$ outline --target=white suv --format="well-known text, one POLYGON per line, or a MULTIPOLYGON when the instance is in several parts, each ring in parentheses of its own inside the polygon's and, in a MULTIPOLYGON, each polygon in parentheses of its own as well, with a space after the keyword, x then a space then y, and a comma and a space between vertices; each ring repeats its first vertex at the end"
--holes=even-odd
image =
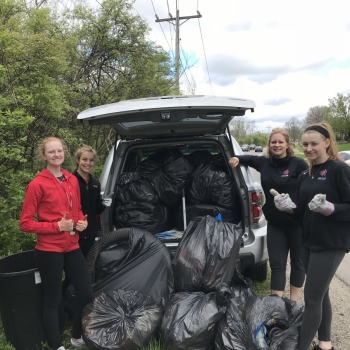
MULTIPOLYGON (((100 177, 102 197, 113 197, 112 207, 106 209, 102 215, 102 228, 103 234, 115 230, 115 214, 117 202, 117 181, 123 173, 134 172, 138 165, 152 154, 165 149, 175 149, 182 152, 184 157, 199 151, 209 152, 215 156, 220 156, 223 161, 225 176, 229 177, 233 185, 231 190, 236 192, 234 205, 231 209, 235 214, 237 223, 242 226, 243 231, 242 246, 240 250, 241 269, 254 280, 262 281, 266 279, 268 258, 266 240, 266 221, 262 211, 265 198, 261 185, 256 181, 250 168, 242 166, 234 169, 229 167, 228 161, 232 156, 243 153, 239 145, 229 132, 229 123, 236 116, 244 116, 247 110, 254 111, 255 103, 251 100, 235 98, 201 95, 203 96, 170 96, 147 98, 123 101, 87 109, 78 115, 78 120, 88 120, 92 125, 107 124, 116 130, 118 138, 107 159, 100 177)), ((177 238, 163 241, 171 252, 175 251, 181 238, 177 238)), ((177 210, 181 211, 183 203, 187 203, 188 197, 179 202, 177 210)), ((174 214, 170 213, 169 218, 174 214)))

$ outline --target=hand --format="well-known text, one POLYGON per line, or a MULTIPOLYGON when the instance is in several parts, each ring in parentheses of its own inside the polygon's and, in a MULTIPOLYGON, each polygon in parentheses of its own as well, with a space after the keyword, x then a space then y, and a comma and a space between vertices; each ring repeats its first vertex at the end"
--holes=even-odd
POLYGON ((331 215, 334 211, 334 204, 330 202, 326 201, 326 195, 324 194, 317 194, 313 198, 308 205, 310 210, 316 212, 320 213, 325 216, 327 216, 331 215))
POLYGON ((235 157, 233 157, 229 159, 229 164, 232 168, 236 168, 234 167, 238 166, 239 162, 239 158, 235 157))
POLYGON ((281 211, 285 211, 289 213, 293 213, 293 209, 297 207, 296 206, 295 203, 293 203, 289 196, 289 194, 283 194, 285 193, 279 194, 276 190, 272 189, 271 188, 270 192, 274 197, 274 201, 276 208, 280 210, 281 211))
POLYGON ((102 204, 106 207, 110 207, 112 203, 112 198, 105 198, 102 200, 102 204))
POLYGON ((65 213, 63 217, 59 222, 58 220, 58 224, 60 231, 60 232, 65 231, 71 231, 73 226, 73 220, 71 219, 67 220, 67 213, 65 213))
POLYGON ((88 224, 87 219, 87 215, 85 215, 83 219, 84 220, 78 220, 78 221, 76 225, 76 230, 80 232, 84 231, 87 228, 88 224))

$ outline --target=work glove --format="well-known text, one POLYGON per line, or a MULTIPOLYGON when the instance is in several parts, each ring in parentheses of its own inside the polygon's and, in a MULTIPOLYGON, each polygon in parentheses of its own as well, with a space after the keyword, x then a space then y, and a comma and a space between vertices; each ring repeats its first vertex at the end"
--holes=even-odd
POLYGON ((112 198, 105 198, 102 200, 102 204, 106 207, 110 207, 112 203, 112 198))
POLYGON ((334 204, 330 202, 326 201, 326 195, 324 194, 318 194, 314 196, 314 197, 308 204, 310 210, 316 212, 317 212, 325 216, 327 216, 331 215, 334 211, 334 204))
POLYGON ((289 196, 289 194, 284 194, 286 193, 279 194, 276 190, 272 189, 271 188, 270 192, 274 197, 274 201, 276 208, 280 210, 280 211, 284 211, 288 213, 293 213, 293 209, 297 207, 296 206, 289 196))

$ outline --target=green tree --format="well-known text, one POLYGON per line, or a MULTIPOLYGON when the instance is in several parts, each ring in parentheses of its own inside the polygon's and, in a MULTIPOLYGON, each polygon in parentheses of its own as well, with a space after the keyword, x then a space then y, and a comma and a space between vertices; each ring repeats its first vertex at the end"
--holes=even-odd
MULTIPOLYGON (((127 0, 105 0, 99 10, 94 11, 87 6, 78 5, 74 10, 55 16, 43 1, 37 7, 27 7, 23 0, 5 0, 0 2, 0 152, 1 159, 0 168, 0 255, 23 249, 34 242, 31 235, 24 235, 19 231, 18 223, 25 187, 41 167, 35 157, 37 145, 43 137, 52 136, 62 137, 68 145, 71 155, 81 143, 88 143, 98 150, 102 162, 116 137, 115 132, 110 127, 98 127, 78 122, 76 118, 78 111, 101 104, 114 102, 126 99, 176 93, 170 61, 166 53, 147 39, 148 28, 145 22, 131 13, 132 2, 127 0)), ((65 167, 72 171, 73 164, 68 156, 65 167)))
POLYGON ((307 115, 304 122, 304 127, 306 127, 309 125, 316 123, 322 122, 326 117, 328 108, 325 106, 315 106, 313 107, 312 107, 308 110, 307 115))
POLYGON ((292 117, 284 124, 284 128, 288 131, 290 138, 291 141, 293 142, 299 140, 301 140, 300 139, 302 132, 302 124, 303 124, 298 118, 294 117, 292 117))
POLYGON ((350 94, 344 95, 338 93, 336 97, 329 99, 329 103, 328 107, 327 116, 326 118, 332 127, 337 137, 336 139, 350 141, 350 94))

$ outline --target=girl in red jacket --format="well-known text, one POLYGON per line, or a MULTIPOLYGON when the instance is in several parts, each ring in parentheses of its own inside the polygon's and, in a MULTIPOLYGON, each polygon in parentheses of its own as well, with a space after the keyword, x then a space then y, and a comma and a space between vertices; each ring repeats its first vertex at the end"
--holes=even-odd
POLYGON ((74 286, 78 299, 78 306, 73 317, 73 332, 71 342, 74 347, 81 347, 85 345, 81 337, 82 328, 81 315, 84 307, 93 300, 92 288, 85 260, 78 243, 79 233, 87 228, 87 222, 81 210, 79 185, 75 176, 60 167, 65 158, 63 142, 59 138, 49 137, 43 140, 38 149, 40 157, 46 161, 46 169, 42 170, 29 184, 26 190, 20 221, 20 229, 25 232, 37 234, 37 243, 35 247, 35 260, 39 270, 44 294, 43 319, 49 345, 55 350, 65 350, 62 344, 59 328, 59 314, 58 310, 62 295, 62 275, 63 269, 74 286))

